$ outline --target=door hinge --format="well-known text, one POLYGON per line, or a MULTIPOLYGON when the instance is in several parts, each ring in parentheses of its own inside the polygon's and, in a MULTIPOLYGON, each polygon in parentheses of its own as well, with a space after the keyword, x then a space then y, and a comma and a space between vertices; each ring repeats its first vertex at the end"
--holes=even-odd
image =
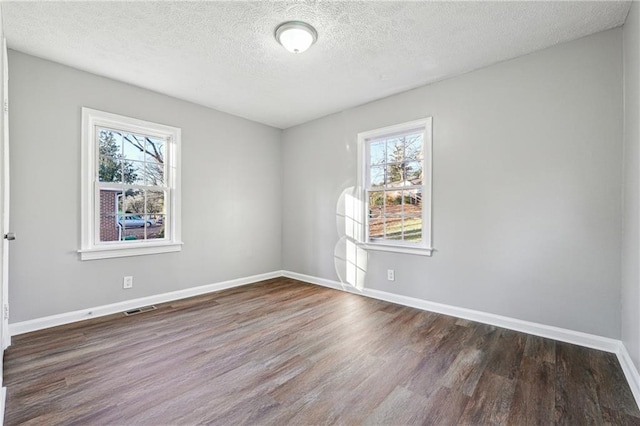
POLYGON ((8 101, 9 100, 5 99, 3 104, 4 112, 8 112, 8 101))
POLYGON ((4 320, 8 320, 9 318, 9 308, 8 304, 5 304, 4 307, 4 320))

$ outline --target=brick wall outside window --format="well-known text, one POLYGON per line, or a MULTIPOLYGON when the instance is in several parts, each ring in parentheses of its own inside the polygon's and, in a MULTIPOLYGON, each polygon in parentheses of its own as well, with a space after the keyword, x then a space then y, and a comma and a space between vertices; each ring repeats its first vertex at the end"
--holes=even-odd
POLYGON ((104 190, 100 190, 100 241, 119 241, 119 226, 117 225, 116 214, 117 210, 116 209, 117 195, 121 192, 116 190, 104 190))

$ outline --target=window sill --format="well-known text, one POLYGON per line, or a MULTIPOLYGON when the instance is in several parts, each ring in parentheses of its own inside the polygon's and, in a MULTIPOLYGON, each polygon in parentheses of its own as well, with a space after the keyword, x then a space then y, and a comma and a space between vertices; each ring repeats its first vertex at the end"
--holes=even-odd
POLYGON ((432 256, 433 248, 419 247, 411 247, 401 246, 386 244, 361 243, 357 245, 365 250, 383 251, 399 253, 416 255, 425 256, 432 256))
POLYGON ((136 245, 128 247, 124 246, 110 247, 99 247, 95 248, 78 250, 80 256, 80 260, 91 260, 111 258, 137 256, 143 255, 156 254, 181 251, 183 243, 181 242, 167 242, 169 243, 136 245))

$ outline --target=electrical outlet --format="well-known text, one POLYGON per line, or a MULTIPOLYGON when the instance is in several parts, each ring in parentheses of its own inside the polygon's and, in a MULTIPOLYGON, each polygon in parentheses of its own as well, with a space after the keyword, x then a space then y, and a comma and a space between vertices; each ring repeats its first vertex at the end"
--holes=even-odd
POLYGON ((125 276, 123 279, 123 288, 125 289, 129 289, 133 287, 133 276, 125 276))
POLYGON ((387 280, 392 281, 396 280, 395 279, 395 271, 392 269, 388 269, 387 272, 387 280))

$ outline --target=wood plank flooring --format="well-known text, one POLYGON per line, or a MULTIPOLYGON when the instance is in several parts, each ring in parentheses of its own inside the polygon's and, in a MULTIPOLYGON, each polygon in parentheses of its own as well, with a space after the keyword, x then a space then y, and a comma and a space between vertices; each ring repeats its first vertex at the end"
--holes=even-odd
POLYGON ((615 355, 477 323, 414 309, 282 278, 157 306, 158 310, 130 317, 116 315, 17 336, 5 355, 5 384, 8 388, 5 424, 87 425, 172 424, 266 425, 311 424, 550 425, 625 424, 640 425, 640 415, 615 355))

